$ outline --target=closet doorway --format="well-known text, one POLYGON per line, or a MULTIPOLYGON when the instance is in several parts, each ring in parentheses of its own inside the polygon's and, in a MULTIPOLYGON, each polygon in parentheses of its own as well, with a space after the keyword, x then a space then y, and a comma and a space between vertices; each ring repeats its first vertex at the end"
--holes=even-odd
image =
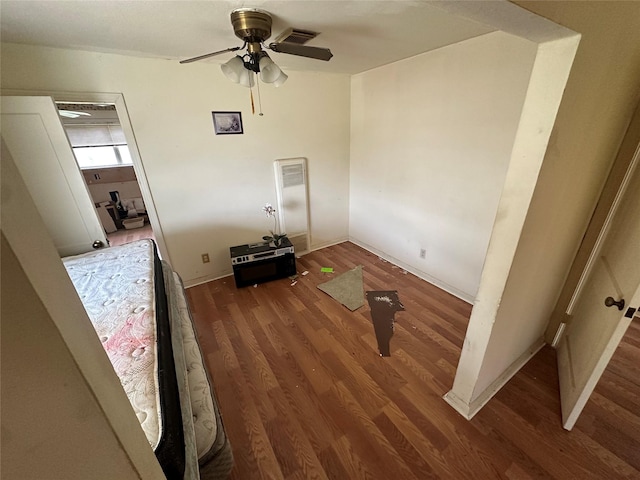
POLYGON ((115 105, 106 103, 69 102, 57 101, 56 104, 60 118, 72 148, 77 163, 110 245, 119 245, 143 238, 155 238, 147 211, 147 207, 135 172, 132 158, 115 105))

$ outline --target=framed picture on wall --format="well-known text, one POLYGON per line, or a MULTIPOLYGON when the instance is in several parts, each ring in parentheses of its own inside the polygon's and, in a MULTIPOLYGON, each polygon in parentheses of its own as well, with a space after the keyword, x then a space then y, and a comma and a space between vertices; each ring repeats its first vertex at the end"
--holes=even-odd
POLYGON ((214 111, 212 112, 215 135, 224 134, 243 134, 243 127, 242 123, 241 112, 218 112, 214 111))

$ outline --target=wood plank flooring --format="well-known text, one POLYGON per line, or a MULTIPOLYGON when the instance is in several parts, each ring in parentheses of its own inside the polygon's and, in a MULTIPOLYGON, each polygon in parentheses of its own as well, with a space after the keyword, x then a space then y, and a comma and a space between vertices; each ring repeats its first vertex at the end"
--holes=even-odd
POLYGON ((146 223, 143 227, 132 229, 120 229, 114 232, 106 234, 109 242, 110 246, 116 246, 142 239, 150 238, 155 240, 151 225, 146 223))
POLYGON ((640 478, 640 384, 637 373, 640 360, 640 329, 635 322, 572 432, 562 430, 554 349, 545 346, 471 422, 464 419, 441 399, 452 385, 471 306, 349 242, 311 253, 297 260, 298 272, 309 271, 293 285, 286 279, 236 290, 232 276, 188 289, 187 294, 235 457, 231 479, 423 479, 434 478, 513 479, 552 478, 563 479, 640 478), (365 290, 397 290, 406 310, 395 314, 395 332, 391 342, 391 357, 380 357, 367 304, 353 313, 319 290, 315 286, 358 265, 364 265, 365 290), (334 267, 335 275, 319 273, 323 266, 334 267))

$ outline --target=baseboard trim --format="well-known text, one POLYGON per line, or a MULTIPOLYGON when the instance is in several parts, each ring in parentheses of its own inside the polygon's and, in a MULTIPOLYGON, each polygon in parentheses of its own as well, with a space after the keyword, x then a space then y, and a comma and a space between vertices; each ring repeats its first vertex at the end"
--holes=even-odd
POLYGON ((233 276, 233 272, 229 274, 225 274, 220 276, 211 275, 200 277, 183 282, 186 289, 199 285, 206 283, 224 278, 231 277, 233 276))
POLYGON ((475 298, 466 293, 459 290, 401 261, 371 246, 352 237, 347 240, 378 256, 386 261, 406 270, 419 278, 435 286, 460 299, 471 305, 473 305, 475 298))
POLYGON ((467 420, 471 420, 472 416, 469 416, 469 407, 466 403, 456 396, 452 389, 444 395, 443 398, 448 404, 462 416, 467 420))
POLYGON ((461 415, 468 420, 471 420, 512 377, 546 344, 544 338, 540 337, 493 382, 474 400, 468 404, 457 396, 452 390, 443 396, 443 399, 461 415))
MULTIPOLYGON (((419 278, 432 284, 439 288, 472 305, 475 300, 467 294, 458 290, 451 286, 434 278, 423 272, 414 268, 387 254, 365 243, 351 237, 336 240, 321 244, 313 245, 309 252, 296 253, 296 256, 302 256, 308 253, 343 243, 349 241, 389 262, 415 275, 419 278)), ((233 275, 233 273, 218 276, 210 275, 196 278, 188 281, 184 281, 185 288, 189 288, 233 275)))
POLYGON ((338 245, 345 242, 349 241, 349 238, 344 238, 324 243, 320 244, 315 244, 311 246, 310 252, 326 248, 331 246, 338 245))

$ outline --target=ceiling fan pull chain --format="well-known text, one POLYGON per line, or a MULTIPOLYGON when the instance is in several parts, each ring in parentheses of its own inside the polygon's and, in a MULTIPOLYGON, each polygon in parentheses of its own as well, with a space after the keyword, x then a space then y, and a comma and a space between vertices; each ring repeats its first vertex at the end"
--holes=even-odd
MULTIPOLYGON (((258 96, 259 112, 259 116, 263 116, 262 108, 261 103, 261 94, 259 85, 260 83, 258 78, 256 78, 256 83, 258 96)), ((257 73, 256 76, 257 77, 258 77, 257 73)))
MULTIPOLYGON (((255 114, 255 108, 254 103, 253 90, 251 85, 251 81, 249 80, 250 99, 251 103, 252 114, 255 114)), ((248 74, 250 75, 253 73, 251 72, 248 74)))

